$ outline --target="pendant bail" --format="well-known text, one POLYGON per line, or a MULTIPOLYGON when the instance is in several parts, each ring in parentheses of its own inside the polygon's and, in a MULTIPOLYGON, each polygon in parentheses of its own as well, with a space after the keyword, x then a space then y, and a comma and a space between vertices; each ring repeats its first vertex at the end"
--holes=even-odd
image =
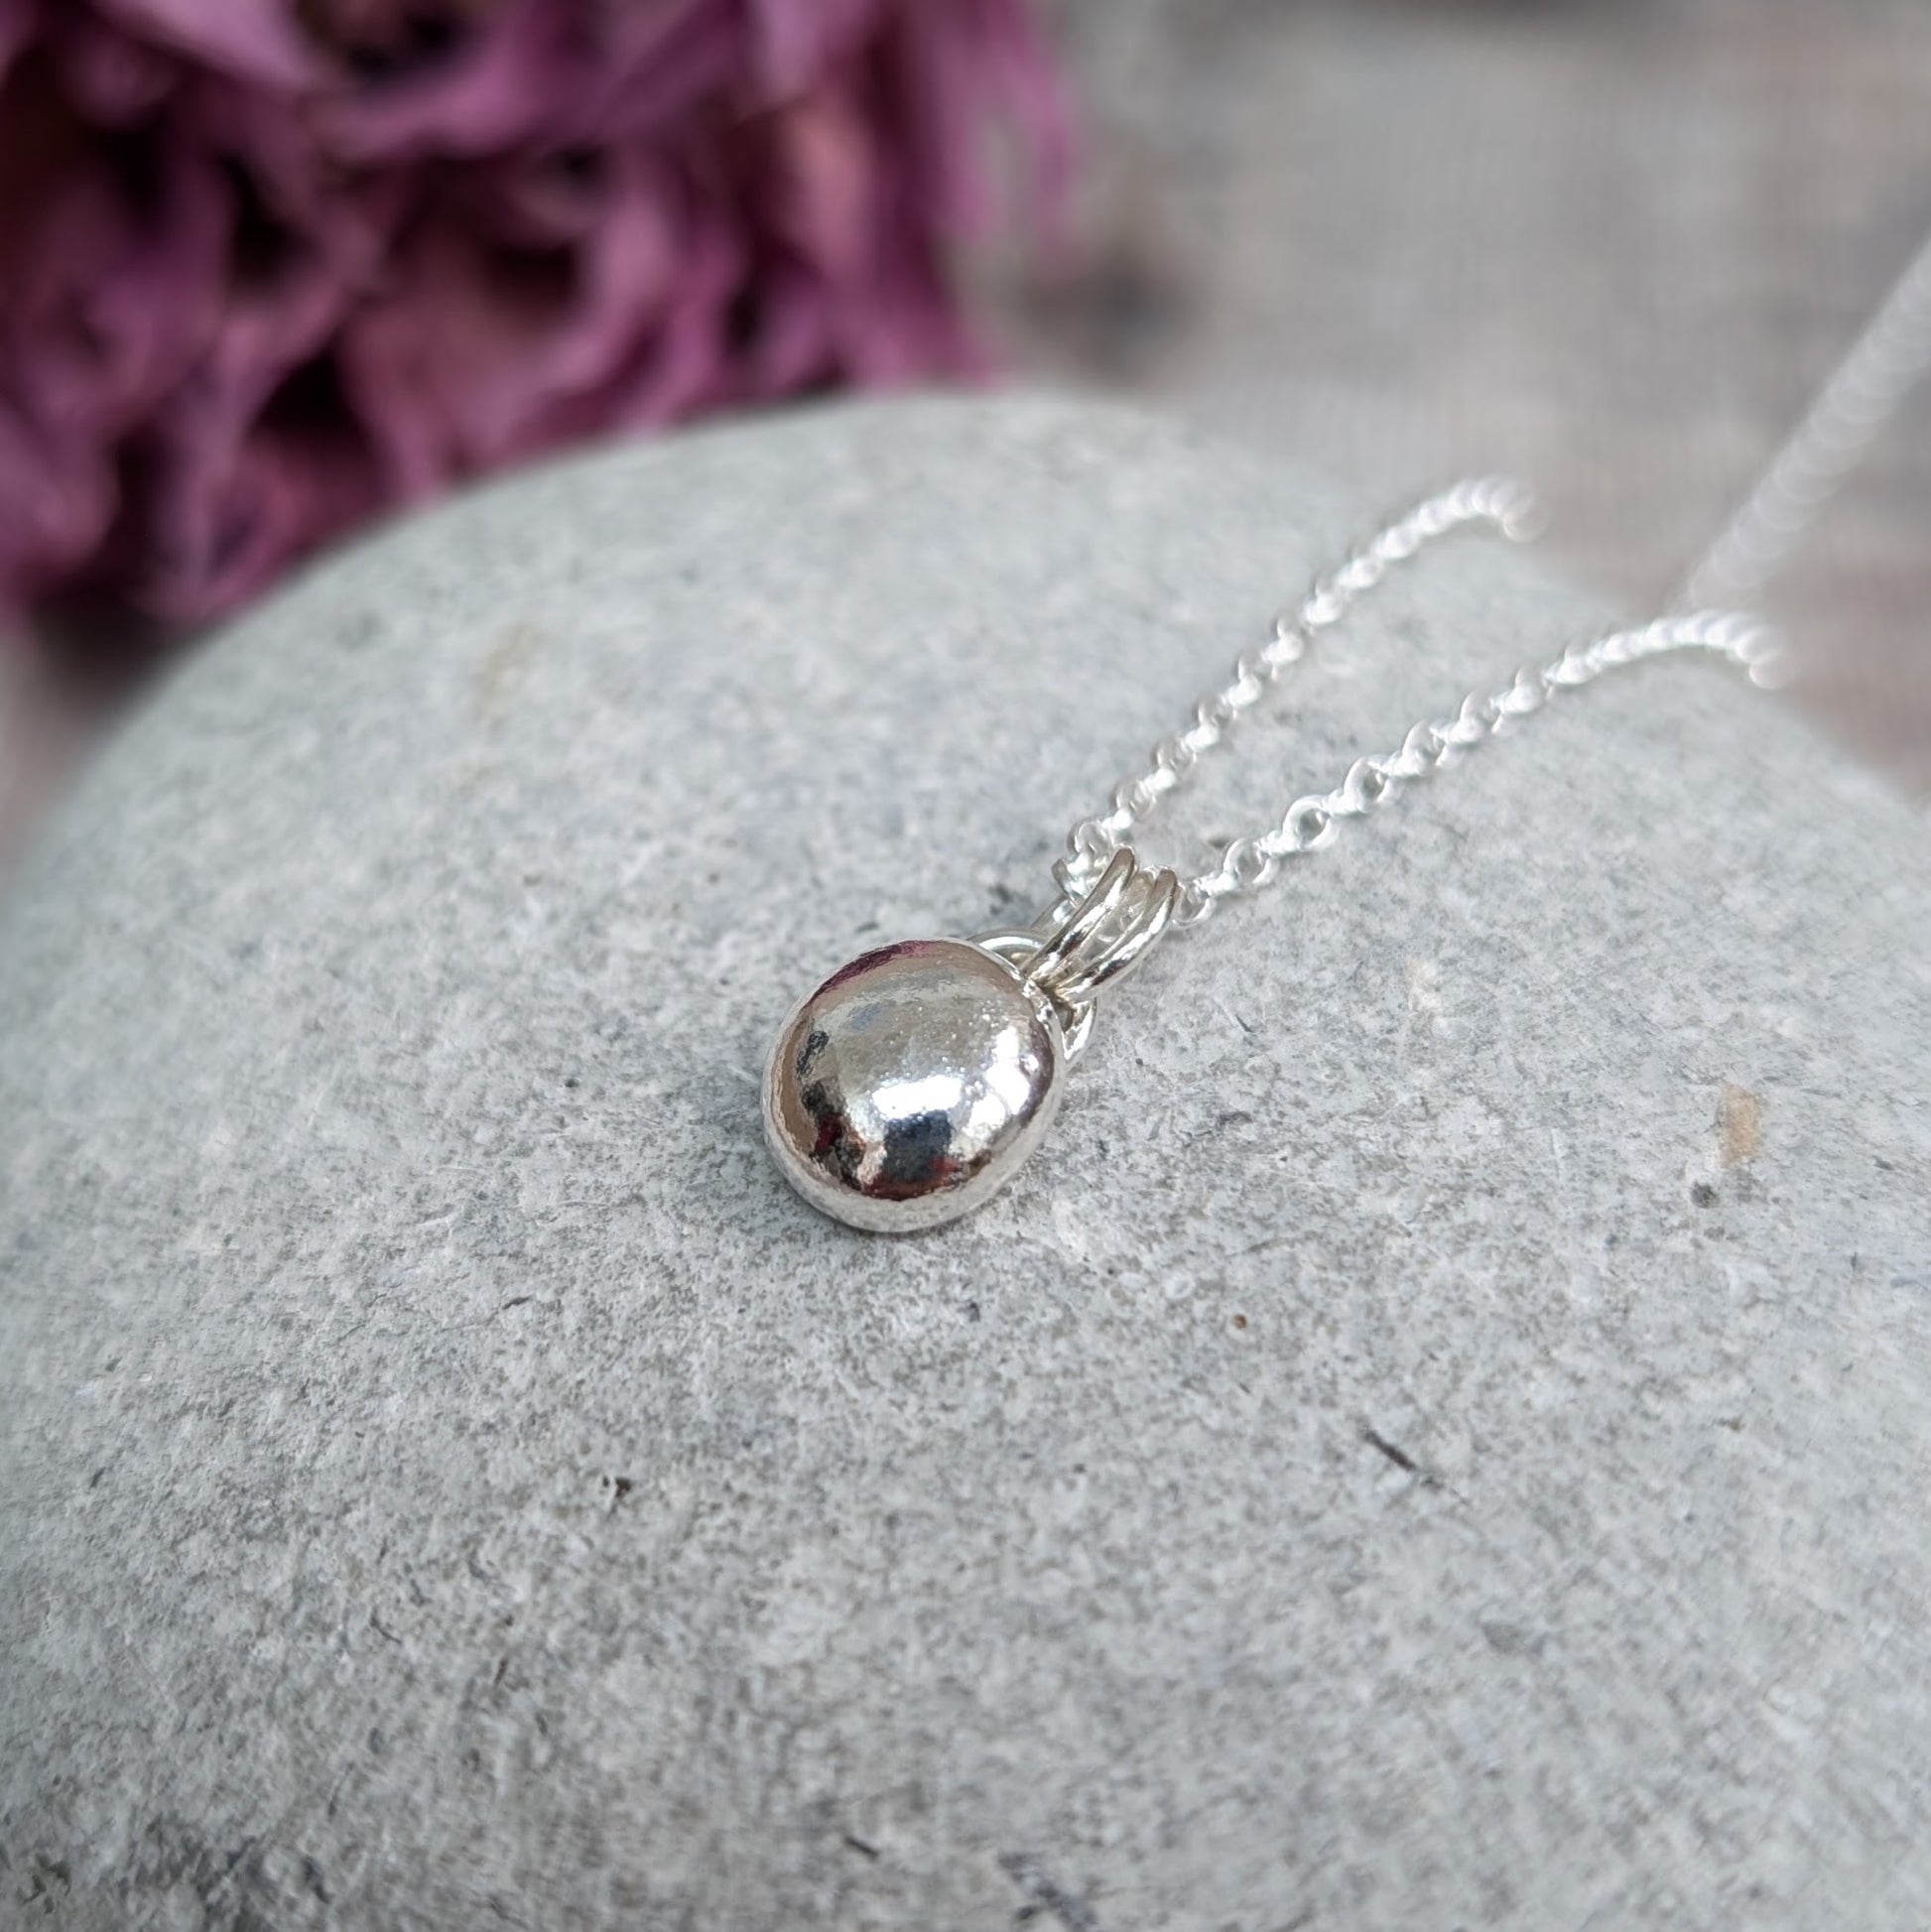
POLYGON ((1180 890, 1178 876, 1169 868, 1155 873, 1142 866, 1130 846, 1118 849, 1092 888, 1075 898, 1064 859, 1054 867, 1063 895, 1031 928, 978 935, 973 943, 1014 965, 1023 980, 1051 1001, 1060 1015, 1069 1058, 1080 1054, 1091 1032, 1095 993, 1140 966, 1172 922, 1180 890))

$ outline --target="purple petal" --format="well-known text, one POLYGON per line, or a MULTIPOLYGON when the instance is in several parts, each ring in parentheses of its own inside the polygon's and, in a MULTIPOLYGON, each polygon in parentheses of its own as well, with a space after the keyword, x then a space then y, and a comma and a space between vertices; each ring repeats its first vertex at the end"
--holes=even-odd
POLYGON ((744 269, 741 246, 721 224, 708 224, 688 235, 669 311, 638 352, 633 353, 628 370, 609 390, 609 425, 630 428, 656 427, 679 420, 708 405, 731 399, 734 389, 722 349, 723 323, 744 269))
POLYGON ((136 214, 107 166, 73 176, 54 217, 63 249, 40 252, 8 318, 8 359, 35 370, 34 408, 57 434, 116 437, 140 420, 182 379, 212 333, 227 236, 221 192, 212 172, 178 154, 155 172, 152 212, 136 214))
POLYGON ((218 449, 200 442, 192 424, 170 424, 161 462, 162 484, 150 499, 158 516, 143 548, 146 564, 135 590, 142 607, 172 623, 202 623, 237 606, 272 581, 290 562, 365 518, 381 500, 373 463, 345 419, 317 424, 268 415, 230 448, 218 449))
POLYGON ((51 38, 64 90, 75 108, 89 120, 112 128, 131 125, 151 117, 179 80, 180 64, 170 56, 77 11, 58 18, 51 38))
POLYGON ((513 0, 474 28, 471 40, 458 52, 427 67, 332 100, 320 111, 319 124, 330 149, 360 164, 409 160, 432 154, 482 155, 545 132, 579 80, 574 60, 571 10, 540 0, 513 0))
POLYGON ((875 32, 885 8, 878 0, 754 0, 749 9, 752 33, 751 55, 762 98, 775 103, 793 99, 819 80, 830 68, 852 58, 866 37, 875 32))
POLYGON ((105 535, 115 512, 116 492, 111 466, 94 451, 77 444, 61 445, 36 430, 32 423, 0 397, 0 605, 23 606, 53 589, 80 568, 105 535))
POLYGON ((832 298, 819 277, 780 262, 762 276, 757 326, 750 342, 741 385, 747 399, 761 401, 781 397, 829 380, 837 371, 832 298))
POLYGON ((599 215, 576 247, 551 253, 545 275, 525 258, 492 250, 467 227, 433 222, 416 237, 404 278, 388 299, 350 325, 345 362, 351 389, 404 490, 421 491, 448 474, 492 465, 552 441, 556 420, 575 417, 575 400, 603 390, 626 366, 660 314, 697 275, 681 230, 683 196, 672 179, 640 153, 619 151, 610 158, 599 215))
POLYGON ((707 104, 721 105, 742 84, 745 54, 742 29, 732 9, 702 0, 609 12, 604 14, 593 66, 580 76, 583 90, 565 124, 579 138, 618 139, 662 132, 707 104))
POLYGON ((13 63, 32 41, 40 24, 38 0, 0 0, 0 88, 4 87, 13 63))
POLYGON ((99 11, 142 39, 206 64, 210 68, 281 91, 305 90, 317 84, 322 70, 283 0, 93 0, 99 11))

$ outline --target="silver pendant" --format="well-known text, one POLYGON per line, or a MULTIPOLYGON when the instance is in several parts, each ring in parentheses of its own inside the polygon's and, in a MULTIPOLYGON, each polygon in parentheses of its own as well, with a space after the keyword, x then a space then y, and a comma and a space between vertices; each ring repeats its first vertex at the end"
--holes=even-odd
POLYGON ((944 1224, 977 1208, 1010 1179, 1043 1139, 1062 1101, 1065 1072, 1091 1037, 1094 993, 1143 959, 1170 923, 1179 885, 1172 871, 1149 874, 1123 849, 1084 898, 1062 900, 1032 928, 975 938, 903 941, 859 956, 799 1003, 781 1029, 764 1073, 763 1111, 767 1140, 779 1168, 810 1204, 853 1227, 905 1233, 944 1224))

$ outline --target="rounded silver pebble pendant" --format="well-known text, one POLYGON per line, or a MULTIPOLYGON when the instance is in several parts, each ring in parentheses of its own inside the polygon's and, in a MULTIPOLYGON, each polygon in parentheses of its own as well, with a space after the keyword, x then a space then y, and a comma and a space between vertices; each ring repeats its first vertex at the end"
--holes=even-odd
POLYGON ((1065 1072, 1090 1037, 1094 992, 1131 966, 1161 934, 1171 915, 1177 882, 1170 871, 1150 875, 1123 849, 1090 891, 1066 897, 1033 928, 964 939, 914 940, 880 948, 853 960, 800 1002, 781 1028, 765 1069, 762 1094, 766 1137, 777 1165, 807 1201, 835 1219, 868 1231, 911 1232, 949 1223, 983 1204, 1018 1170, 1046 1133, 1061 1103, 1065 1072))
POLYGON ((981 1205, 1018 1169, 1046 1132, 1061 1101, 1066 1043, 1053 1002, 1004 960, 968 941, 921 939, 881 948, 852 961, 800 1003, 782 1028, 765 1072, 764 1116, 768 1141, 780 1168, 809 1202, 839 1221, 871 1231, 911 1231, 944 1224, 981 1205))

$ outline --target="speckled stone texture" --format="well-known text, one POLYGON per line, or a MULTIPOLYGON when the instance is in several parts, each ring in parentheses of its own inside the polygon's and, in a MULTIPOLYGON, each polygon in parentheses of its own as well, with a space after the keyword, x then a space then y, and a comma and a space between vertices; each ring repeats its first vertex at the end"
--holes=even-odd
MULTIPOLYGON (((846 408, 595 456, 455 503, 326 567, 187 666, 69 801, 0 915, 0 1824, 6 1915, 33 1926, 228 1925, 1062 1929, 1924 1927, 1931 1899, 1931 846, 1911 814, 1719 666, 1659 663, 1556 707, 1155 961, 1108 1004, 1048 1147, 976 1222, 895 1242, 821 1222, 773 1174, 760 1141, 755 1072, 790 1001, 865 945, 1030 916, 1059 837, 1372 510, 1318 480, 1099 408, 1030 399, 846 408)), ((1397 581, 1288 691, 1150 854, 1194 852, 1602 614, 1524 558, 1470 541, 1397 581)))

